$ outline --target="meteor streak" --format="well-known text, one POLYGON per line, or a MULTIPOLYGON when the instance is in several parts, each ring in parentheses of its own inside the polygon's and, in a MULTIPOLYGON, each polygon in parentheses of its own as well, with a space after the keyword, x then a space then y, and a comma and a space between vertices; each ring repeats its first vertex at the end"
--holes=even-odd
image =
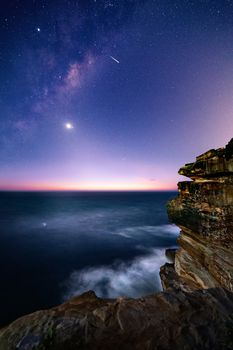
POLYGON ((117 63, 118 63, 119 65, 120 61, 113 57, 114 56, 108 56, 117 63))

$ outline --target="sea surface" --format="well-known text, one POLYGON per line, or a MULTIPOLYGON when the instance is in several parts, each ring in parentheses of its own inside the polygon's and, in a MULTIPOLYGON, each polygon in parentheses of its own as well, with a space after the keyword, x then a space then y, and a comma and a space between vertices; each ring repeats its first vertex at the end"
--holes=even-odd
POLYGON ((0 192, 0 326, 5 324, 24 314, 40 309, 48 308, 60 303, 75 295, 91 289, 95 291, 98 296, 109 297, 127 296, 138 297, 161 290, 159 275, 159 267, 166 262, 165 248, 176 246, 176 239, 179 231, 177 227, 169 223, 166 212, 166 202, 176 196, 176 192, 0 192))

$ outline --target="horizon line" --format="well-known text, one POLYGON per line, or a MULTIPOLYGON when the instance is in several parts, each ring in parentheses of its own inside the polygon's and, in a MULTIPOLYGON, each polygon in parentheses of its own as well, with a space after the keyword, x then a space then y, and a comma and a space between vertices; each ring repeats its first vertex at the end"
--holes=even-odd
POLYGON ((1 189, 0 187, 0 192, 170 192, 177 191, 177 189, 130 189, 1 189))

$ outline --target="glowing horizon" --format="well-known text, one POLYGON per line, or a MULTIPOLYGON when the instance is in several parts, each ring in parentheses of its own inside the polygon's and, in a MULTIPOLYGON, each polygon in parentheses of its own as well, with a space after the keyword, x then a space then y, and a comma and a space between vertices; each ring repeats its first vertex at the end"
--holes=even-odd
POLYGON ((159 184, 153 186, 149 183, 131 183, 133 184, 125 183, 126 184, 118 183, 110 183, 104 185, 100 183, 83 183, 79 184, 75 183, 57 183, 40 183, 14 184, 10 183, 2 185, 0 185, 0 191, 175 191, 177 187, 170 185, 171 186, 166 186, 159 184))

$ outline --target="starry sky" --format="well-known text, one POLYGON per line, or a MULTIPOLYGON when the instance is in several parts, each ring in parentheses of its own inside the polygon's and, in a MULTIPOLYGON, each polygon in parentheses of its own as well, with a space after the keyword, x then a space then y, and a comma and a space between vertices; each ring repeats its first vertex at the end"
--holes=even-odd
POLYGON ((175 189, 179 178, 177 172, 180 166, 194 160, 195 156, 209 149, 224 146, 233 135, 233 1, 197 0, 144 0, 2 0, 1 4, 0 25, 0 190, 164 190, 175 189))

